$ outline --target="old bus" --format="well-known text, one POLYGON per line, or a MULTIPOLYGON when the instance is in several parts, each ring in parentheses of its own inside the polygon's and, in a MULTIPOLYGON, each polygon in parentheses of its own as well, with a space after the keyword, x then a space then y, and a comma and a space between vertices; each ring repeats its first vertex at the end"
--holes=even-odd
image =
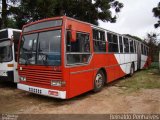
POLYGON ((0 80, 4 80, 2 79, 9 81, 7 80, 17 83, 19 79, 18 78, 17 61, 18 47, 19 39, 21 31, 21 30, 14 29, 8 28, 6 29, 4 29, 0 30, 0 80))
POLYGON ((66 99, 76 96, 88 91, 92 90, 96 92, 101 90, 104 85, 105 84, 115 80, 128 74, 132 75, 136 70, 148 67, 149 63, 149 58, 148 54, 149 48, 143 43, 132 38, 109 31, 104 29, 85 22, 80 21, 64 16, 58 17, 40 20, 26 25, 23 28, 20 44, 19 51, 19 56, 18 69, 20 82, 18 85, 19 89, 35 93, 37 94, 49 96, 57 98, 66 99))

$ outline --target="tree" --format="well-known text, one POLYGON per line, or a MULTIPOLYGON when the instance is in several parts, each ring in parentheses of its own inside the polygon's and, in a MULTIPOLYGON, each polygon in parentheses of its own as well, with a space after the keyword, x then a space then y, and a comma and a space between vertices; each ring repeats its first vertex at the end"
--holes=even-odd
POLYGON ((15 4, 20 1, 18 0, 2 0, 2 9, 0 21, 0 28, 2 28, 11 27, 9 25, 12 25, 9 23, 8 25, 8 21, 9 22, 11 22, 12 19, 8 18, 8 15, 10 15, 10 10, 8 9, 12 6, 8 3, 15 4))
POLYGON ((149 33, 148 32, 147 37, 145 40, 150 49, 149 51, 149 55, 151 56, 152 61, 157 61, 158 59, 158 51, 160 50, 159 46, 159 42, 157 36, 158 38, 158 34, 154 33, 149 33))
POLYGON ((56 3, 57 0, 21 0, 20 5, 20 6, 15 7, 11 7, 10 10, 12 14, 13 15, 15 20, 17 21, 17 25, 19 29, 22 29, 22 26, 28 22, 31 22, 42 19, 55 16, 54 11, 54 10, 56 3))
POLYGON ((17 22, 17 26, 21 29, 23 25, 27 22, 30 22, 46 18, 50 17, 59 16, 65 15, 70 17, 97 25, 98 24, 98 20, 114 22, 116 22, 116 16, 112 16, 110 9, 113 8, 117 13, 120 12, 120 11, 123 6, 123 4, 115 0, 94 0, 94 2, 91 0, 21 0, 20 6, 16 7, 11 7, 10 9, 14 17, 17 22))
POLYGON ((154 24, 155 28, 156 28, 160 27, 160 1, 157 6, 158 7, 154 7, 152 10, 152 12, 153 12, 155 17, 159 19, 155 25, 154 24))
POLYGON ((81 0, 62 0, 58 2, 57 3, 55 10, 55 14, 58 15, 64 15, 75 18, 79 20, 85 21, 93 24, 98 25, 98 20, 102 20, 104 22, 108 21, 112 22, 116 22, 116 16, 112 16, 112 14, 110 10, 111 8, 115 9, 115 12, 120 12, 120 11, 123 6, 123 4, 115 0, 81 0))
POLYGON ((1 17, 2 15, 1 23, 1 27, 4 28, 7 26, 7 1, 6 0, 2 0, 2 13, 1 17))

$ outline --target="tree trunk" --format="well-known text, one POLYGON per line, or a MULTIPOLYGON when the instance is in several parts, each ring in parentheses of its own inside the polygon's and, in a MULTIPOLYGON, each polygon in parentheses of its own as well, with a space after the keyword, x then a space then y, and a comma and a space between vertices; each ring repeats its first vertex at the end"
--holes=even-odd
POLYGON ((5 28, 7 27, 7 0, 2 0, 2 26, 0 27, 5 28))
POLYGON ((159 71, 160 69, 160 50, 159 52, 159 71))

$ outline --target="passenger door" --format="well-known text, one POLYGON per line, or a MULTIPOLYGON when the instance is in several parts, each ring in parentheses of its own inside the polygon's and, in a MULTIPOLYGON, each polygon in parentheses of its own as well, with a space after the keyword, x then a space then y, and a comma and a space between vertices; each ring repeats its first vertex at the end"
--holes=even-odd
POLYGON ((141 67, 141 44, 139 43, 137 43, 137 69, 140 69, 141 67))

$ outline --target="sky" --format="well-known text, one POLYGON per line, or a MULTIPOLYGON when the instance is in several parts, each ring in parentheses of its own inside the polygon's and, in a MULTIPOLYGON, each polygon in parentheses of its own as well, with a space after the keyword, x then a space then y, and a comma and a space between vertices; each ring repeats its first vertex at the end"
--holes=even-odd
POLYGON ((102 27, 108 30, 122 34, 128 34, 132 35, 137 36, 143 39, 146 38, 147 33, 151 33, 153 32, 160 33, 160 27, 156 29, 155 30, 154 25, 158 20, 157 18, 153 17, 152 9, 158 5, 158 2, 160 2, 160 0, 118 0, 118 1, 123 3, 124 5, 124 6, 121 11, 118 15, 117 21, 116 23, 112 23, 99 21, 100 28, 101 27, 102 27))

